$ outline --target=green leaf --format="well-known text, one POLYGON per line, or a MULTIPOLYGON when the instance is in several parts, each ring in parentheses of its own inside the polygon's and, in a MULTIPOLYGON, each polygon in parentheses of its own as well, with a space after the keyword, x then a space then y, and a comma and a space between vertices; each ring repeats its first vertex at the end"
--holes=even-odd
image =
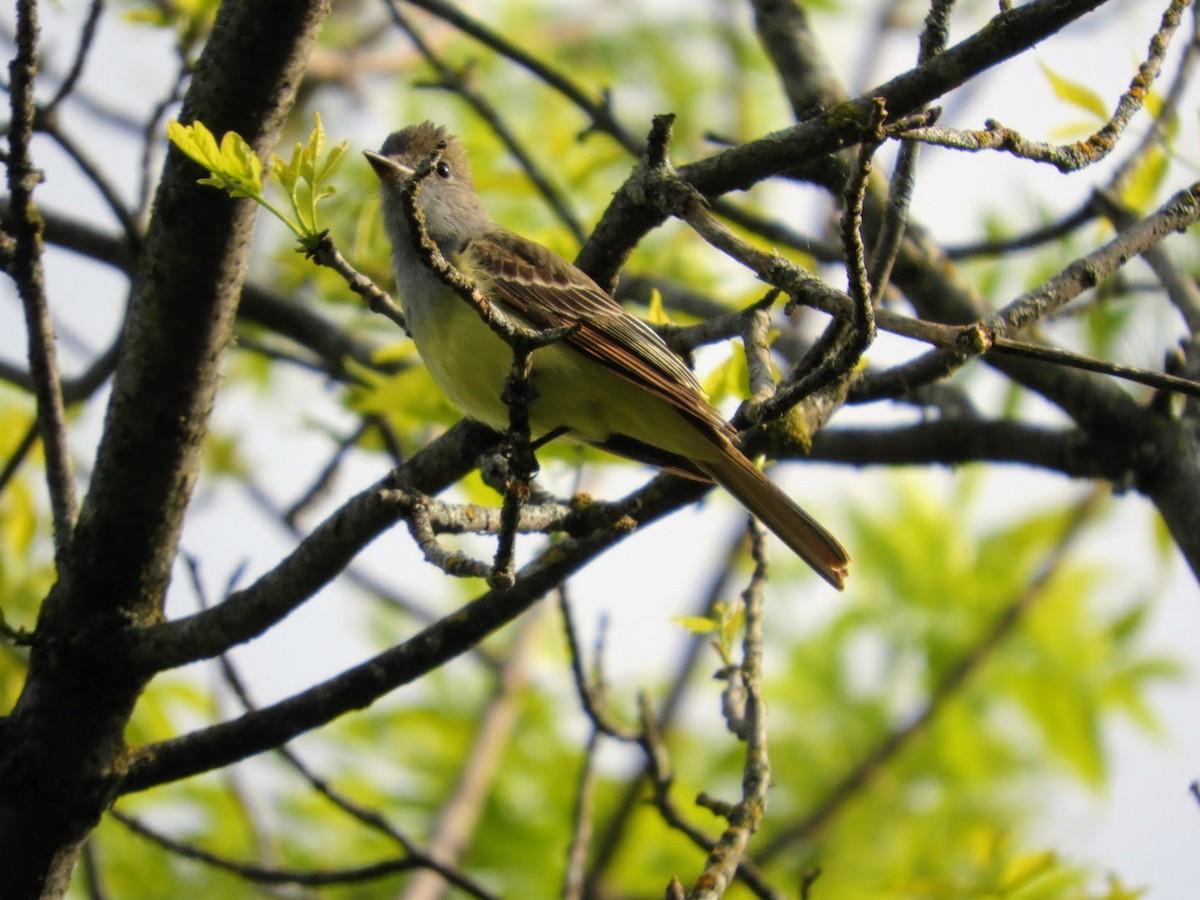
POLYGON ((386 418, 399 434, 404 434, 427 427, 432 423, 451 424, 461 417, 433 381, 426 368, 421 365, 412 365, 396 373, 384 374, 347 359, 347 370, 357 383, 346 392, 345 403, 352 410, 360 415, 379 415, 386 418))
POLYGON ((721 645, 730 651, 742 629, 745 617, 745 605, 740 599, 728 606, 721 604, 719 608, 720 639, 721 645))
POLYGON ((1084 321, 1084 325, 1092 353, 1103 358, 1108 356, 1113 350, 1115 344, 1127 335, 1126 326, 1133 311, 1133 305, 1110 299, 1098 298, 1098 302, 1088 311, 1084 321))
POLYGON ((270 156, 270 171, 286 190, 290 190, 299 178, 300 159, 298 153, 294 153, 290 161, 286 161, 275 155, 270 156))
POLYGON ((221 0, 172 0, 168 4, 157 0, 141 0, 141 4, 124 12, 122 18, 128 22, 162 28, 173 28, 176 32, 179 46, 186 52, 197 46, 211 28, 221 0))
POLYGON ((1138 900, 1148 893, 1147 889, 1139 888, 1126 888, 1123 881, 1118 875, 1108 874, 1108 891, 1097 899, 1100 900, 1138 900))
POLYGON ((694 634, 710 634, 718 631, 718 624, 712 619, 704 617, 694 616, 674 616, 670 621, 683 627, 690 632, 694 634))
POLYGON ((1168 172, 1170 159, 1161 147, 1155 146, 1142 155, 1127 182, 1122 194, 1123 201, 1135 210, 1143 211, 1151 206, 1168 172))
POLYGON ((305 143, 296 142, 289 162, 272 155, 270 162, 271 171, 287 195, 298 226, 297 235, 301 241, 319 236, 322 231, 317 219, 317 206, 320 201, 334 195, 336 191, 334 187, 325 183, 342 159, 348 147, 347 141, 332 148, 324 158, 326 138, 319 112, 314 114, 314 126, 305 143))
POLYGON ((1111 622, 1109 626, 1110 634, 1117 643, 1127 641, 1137 636, 1146 625, 1151 607, 1149 602, 1144 601, 1135 604, 1111 622))
POLYGON ((275 177, 286 193, 294 216, 288 216, 269 202, 264 196, 263 165, 257 155, 242 137, 234 132, 225 133, 219 145, 212 134, 201 121, 185 126, 178 122, 168 122, 168 137, 184 153, 209 171, 210 175, 198 182, 228 191, 232 195, 253 199, 287 226, 305 246, 322 234, 317 218, 317 203, 335 194, 336 188, 323 182, 329 177, 345 154, 349 142, 338 144, 324 159, 325 135, 319 114, 314 114, 314 127, 305 144, 296 144, 291 159, 286 162, 272 154, 266 171, 275 177))
POLYGON ((1100 95, 1088 86, 1060 75, 1043 62, 1040 65, 1044 74, 1050 83, 1057 97, 1075 107, 1090 113, 1103 122, 1108 120, 1110 113, 1107 105, 1100 95))
POLYGON ((744 353, 733 352, 704 379, 704 388, 712 403, 718 403, 728 396, 742 397, 749 380, 748 369, 744 353))
POLYGON ((167 122, 168 138, 185 154, 204 167, 211 170, 215 167, 220 155, 216 141, 212 134, 203 123, 198 121, 186 126, 175 120, 167 122))
POLYGON ((241 455, 239 442, 235 437, 210 431, 205 442, 205 463, 207 471, 215 475, 223 475, 241 479, 247 478, 251 474, 251 469, 241 455))
POLYGON ((221 158, 234 178, 244 187, 249 195, 261 194, 263 187, 261 161, 244 139, 234 132, 227 132, 223 137, 221 143, 221 158))
POLYGON ((1018 890, 1056 868, 1058 863, 1056 856, 1052 851, 1042 850, 1021 855, 1009 860, 1005 867, 1000 887, 1007 891, 1018 890))
POLYGON ((187 126, 173 120, 167 124, 168 138, 187 156, 208 170, 211 176, 197 181, 228 191, 231 195, 248 197, 266 205, 262 197, 262 164, 250 146, 236 132, 227 132, 218 145, 213 135, 203 123, 198 121, 187 126))
POLYGON ((348 142, 344 141, 331 149, 326 157, 325 161, 317 168, 316 177, 318 182, 326 180, 333 171, 340 163, 348 148, 348 142))
POLYGON ((1079 777, 1088 784, 1097 787, 1102 784, 1106 771, 1106 764, 1100 732, 1099 710, 1085 686, 1064 673, 1053 682, 1054 690, 1047 690, 1046 671, 1039 671, 1014 679, 1015 695, 1040 732, 1048 748, 1079 777))
POLYGON ((653 325, 661 326, 671 324, 671 321, 663 303, 661 292, 655 287, 651 292, 650 298, 647 306, 646 321, 653 325))

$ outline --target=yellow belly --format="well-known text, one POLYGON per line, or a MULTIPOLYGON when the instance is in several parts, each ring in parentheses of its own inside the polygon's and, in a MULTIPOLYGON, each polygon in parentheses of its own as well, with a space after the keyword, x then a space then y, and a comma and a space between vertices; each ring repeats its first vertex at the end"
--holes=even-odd
MULTIPOLYGON (((707 458, 716 451, 715 445, 671 405, 562 344, 552 344, 534 352, 531 382, 539 396, 530 406, 531 433, 534 439, 565 426, 576 439, 600 445, 616 433, 681 456, 707 458)), ((408 325, 421 356, 436 383, 463 413, 500 431, 509 426, 509 410, 500 397, 512 363, 511 349, 493 333, 468 304, 455 296, 427 315, 417 310, 408 311, 408 325)))

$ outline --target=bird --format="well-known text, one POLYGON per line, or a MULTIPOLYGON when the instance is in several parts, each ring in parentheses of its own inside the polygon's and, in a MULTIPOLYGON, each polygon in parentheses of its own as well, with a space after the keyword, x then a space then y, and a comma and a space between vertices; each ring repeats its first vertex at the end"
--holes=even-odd
POLYGON ((487 213, 477 195, 464 145, 442 127, 425 121, 390 133, 379 152, 363 151, 381 186, 381 210, 406 326, 432 379, 462 413, 500 432, 509 428, 509 408, 501 395, 513 358, 511 349, 419 254, 402 190, 419 165, 441 153, 415 194, 426 232, 447 260, 511 319, 534 330, 568 328, 563 338, 533 351, 530 379, 536 396, 528 408, 532 439, 561 435, 693 480, 718 483, 832 586, 843 590, 851 558, 836 538, 765 476, 737 446, 737 432, 711 404, 694 373, 651 326, 629 313, 587 274, 548 248, 500 226, 487 213))

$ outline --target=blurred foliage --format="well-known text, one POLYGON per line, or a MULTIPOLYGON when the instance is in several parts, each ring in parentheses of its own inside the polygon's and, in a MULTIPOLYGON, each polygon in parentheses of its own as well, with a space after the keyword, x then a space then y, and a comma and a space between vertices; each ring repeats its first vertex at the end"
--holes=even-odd
MULTIPOLYGON (((1038 820, 1039 788, 1050 774, 1095 787, 1103 783, 1107 764, 1102 722, 1122 713, 1151 732, 1159 726, 1145 700, 1148 687, 1179 676, 1178 665, 1138 649, 1150 602, 1134 601, 1113 613, 1089 600, 1104 569, 1067 559, 1033 598, 1022 599, 1073 512, 1053 509, 993 528, 962 528, 981 513, 983 498, 959 487, 938 493, 923 476, 899 479, 889 501, 856 521, 850 539, 860 548, 855 589, 827 620, 797 636, 782 628, 770 639, 768 681, 773 786, 768 816, 755 844, 767 847, 819 808, 826 814, 764 864, 767 876, 779 885, 796 884, 811 867, 821 867, 815 895, 843 898, 914 897, 1098 898, 1132 896, 1118 879, 1098 886, 1085 865, 1028 842, 1022 831, 1038 820), (963 683, 941 697, 934 714, 889 754, 875 755, 929 704, 949 670, 974 657, 963 683), (1028 603, 1011 633, 993 646, 985 639, 997 619, 1017 603, 1028 603), (836 785, 863 764, 865 783, 838 798, 836 785)), ((455 786, 489 700, 488 677, 477 661, 462 659, 422 681, 419 690, 340 721, 298 742, 297 749, 353 801, 381 813, 419 843, 455 786)), ((122 801, 119 806, 217 854, 303 871, 359 866, 399 854, 389 841, 340 812, 275 759, 256 762, 122 801)), ((533 682, 518 691, 516 720, 463 867, 504 896, 556 896, 570 835, 584 719, 569 691, 533 682)), ((109 821, 95 837, 113 895, 135 900, 186 892, 189 897, 255 897, 259 887, 167 854, 109 821)), ((699 790, 733 793, 741 776, 742 746, 722 730, 716 712, 718 688, 700 672, 705 711, 669 733, 674 798, 692 822, 716 835, 716 821, 688 802, 699 790)), ((664 825, 645 794, 624 830, 607 882, 612 892, 641 895, 649 874, 695 871, 697 850, 664 825)), ((131 741, 161 738, 218 713, 203 694, 171 679, 151 686, 130 729, 131 741)), ((625 789, 623 767, 602 767, 597 780, 596 823, 605 824, 625 789)), ((320 897, 393 897, 407 876, 321 890, 320 897)), ((564 649, 556 642, 541 642, 539 658, 565 679, 564 649)), ((788 609, 776 604, 768 618, 788 617, 788 609)), ((715 651, 708 659, 713 670, 725 663, 715 651)), ((492 639, 491 650, 503 654, 504 639, 492 639)), ((736 887, 729 897, 752 896, 736 887)))
MULTIPOLYGON (((37 480, 41 459, 40 443, 35 443, 29 453, 25 467, 15 474, 0 493, 0 623, 7 636, 0 641, 0 714, 6 714, 12 707, 20 692, 26 669, 26 651, 7 637, 12 634, 26 634, 33 629, 39 606, 54 581, 53 554, 49 539, 50 524, 45 497, 39 496, 40 484, 37 480)), ((27 433, 35 424, 33 405, 28 398, 4 386, 0 391, 0 461, 12 460, 27 433)))

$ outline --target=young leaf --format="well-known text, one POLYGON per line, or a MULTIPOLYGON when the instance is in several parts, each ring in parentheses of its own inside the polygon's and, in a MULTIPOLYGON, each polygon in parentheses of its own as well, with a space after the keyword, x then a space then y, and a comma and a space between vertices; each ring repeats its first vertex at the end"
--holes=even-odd
POLYGON ((693 616, 674 616, 671 621, 680 625, 693 634, 709 634, 718 631, 718 624, 711 619, 705 617, 693 616))
POLYGON ((670 325, 670 318, 664 306, 661 293, 656 287, 651 292, 646 315, 646 320, 653 325, 670 325))
POLYGON ((297 143, 288 162, 272 156, 271 168, 288 197, 300 229, 297 233, 301 240, 318 236, 322 230, 318 227, 316 207, 319 202, 335 193, 335 188, 324 183, 330 176, 343 157, 348 147, 348 142, 344 142, 330 149, 329 154, 322 159, 325 149, 325 134, 319 113, 314 113, 314 126, 304 144, 297 143))
POLYGON ((209 176, 197 182, 228 191, 231 195, 248 197, 266 205, 262 197, 262 164, 253 150, 240 136, 233 132, 226 133, 218 146, 214 136, 201 121, 184 126, 176 120, 167 125, 169 139, 185 154, 210 172, 209 176))
POLYGON ((1072 80, 1058 74, 1042 62, 1041 67, 1056 96, 1069 104, 1092 114, 1102 121, 1108 121, 1109 111, 1105 102, 1098 93, 1086 85, 1072 80))
POLYGON ((1150 207, 1167 175, 1170 160, 1160 147, 1152 147, 1140 159, 1128 181, 1122 197, 1126 204, 1137 210, 1144 210, 1150 207))

